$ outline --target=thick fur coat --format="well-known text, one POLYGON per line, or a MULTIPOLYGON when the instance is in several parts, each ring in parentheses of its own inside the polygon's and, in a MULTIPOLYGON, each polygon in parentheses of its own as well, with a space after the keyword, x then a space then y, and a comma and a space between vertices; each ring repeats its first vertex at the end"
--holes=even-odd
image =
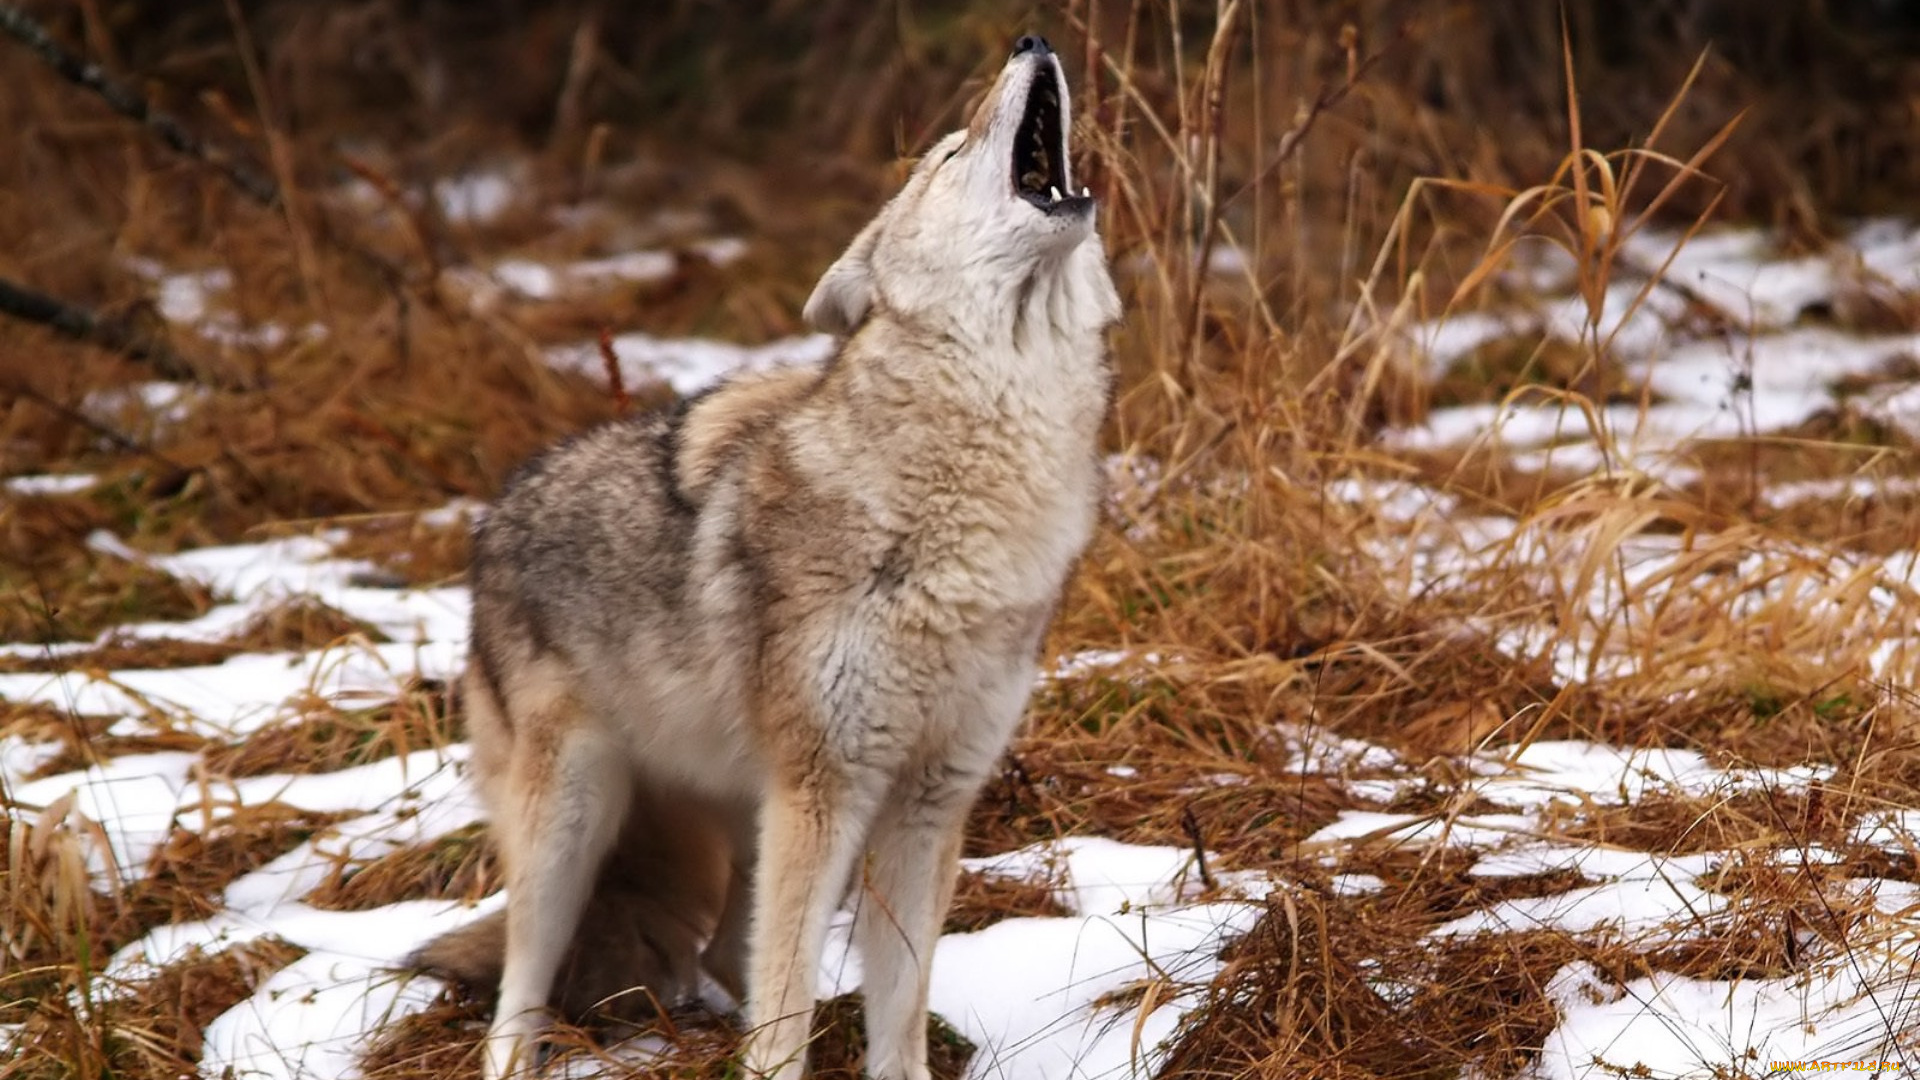
POLYGON ((926 1078, 926 993, 934 945, 951 893, 965 815, 1024 712, 1042 636, 1097 518, 1101 484, 1096 442, 1110 391, 1103 335, 1120 310, 1087 197, 1071 194, 1067 80, 1045 42, 1024 38, 967 127, 941 140, 817 285, 805 316, 847 340, 827 366, 738 378, 676 410, 600 427, 534 461, 514 480, 475 536, 471 665, 461 687, 509 890, 505 916, 435 943, 422 958, 431 967, 500 985, 486 1068, 495 1077, 530 1067, 548 1006, 576 1011, 633 977, 662 1001, 688 992, 704 973, 744 998, 751 1072, 788 1079, 801 1074, 825 929, 833 910, 849 899, 864 967, 870 1075, 885 1080, 926 1078))

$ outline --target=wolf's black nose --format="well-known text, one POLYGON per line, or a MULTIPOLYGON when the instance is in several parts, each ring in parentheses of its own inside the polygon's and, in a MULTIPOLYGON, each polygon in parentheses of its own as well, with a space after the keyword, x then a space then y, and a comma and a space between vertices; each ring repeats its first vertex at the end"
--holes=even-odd
POLYGON ((1033 51, 1042 56, 1052 55, 1053 51, 1050 45, 1045 38, 1035 35, 1023 35, 1015 43, 1012 55, 1017 57, 1033 51))

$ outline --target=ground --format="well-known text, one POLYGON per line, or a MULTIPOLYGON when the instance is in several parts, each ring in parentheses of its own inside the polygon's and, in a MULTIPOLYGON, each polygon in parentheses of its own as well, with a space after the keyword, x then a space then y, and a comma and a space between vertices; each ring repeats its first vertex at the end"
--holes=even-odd
MULTIPOLYGON (((934 964, 940 1076, 1739 1077, 1838 1063, 1914 1063, 1916 950, 1920 491, 1920 224, 1898 215, 1755 226, 1714 204, 1712 135, 1667 156, 1641 149, 1567 157, 1513 181, 1449 175, 1319 242, 1290 179, 1245 152, 1244 133, 1170 106, 1148 84, 1112 94, 1080 139, 1129 315, 1113 339, 1121 381, 1107 435, 1108 510, 1041 658, 1030 715, 971 819, 961 891, 934 964), (1215 137, 1237 184, 1275 183, 1267 219, 1195 186, 1215 137), (1123 98, 1181 134, 1119 136, 1123 98)), ((7 324, 0 366, 15 394, 0 413, 0 793, 8 806, 0 1018, 19 1075, 438 1076, 473 1073, 486 1007, 403 967, 413 947, 502 901, 449 684, 464 654, 466 530, 521 456, 588 423, 690 394, 733 371, 822 360, 834 345, 797 322, 807 287, 897 173, 869 162, 851 188, 819 192, 643 145, 594 170, 528 148, 422 155, 356 145, 352 165, 297 179, 307 217, 253 209, 206 167, 160 155, 129 125, 113 220, 48 243, 38 219, 87 220, 88 185, 48 193, 44 169, 92 177, 69 141, 37 141, 40 214, 0 201, 0 228, 40 238, 3 270, 93 296, 192 360, 184 373, 7 324)), ((685 1004, 645 1031, 569 1035, 568 1075, 725 1076, 737 1036, 721 1000, 685 1004)), ((816 1059, 830 1076, 858 1072, 857 996, 823 1010, 816 1059)), ((50 80, 21 98, 63 139, 107 125, 50 80)), ((852 994, 860 975, 840 925, 820 977, 823 996, 852 994)))

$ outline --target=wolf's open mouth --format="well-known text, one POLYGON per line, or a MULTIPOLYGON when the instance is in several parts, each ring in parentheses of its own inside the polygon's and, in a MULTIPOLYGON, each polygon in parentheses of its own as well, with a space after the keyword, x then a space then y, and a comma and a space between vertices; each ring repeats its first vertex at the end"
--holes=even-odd
POLYGON ((1015 193, 1039 209, 1048 212, 1089 202, 1086 198, 1074 194, 1069 187, 1070 177, 1066 154, 1065 123, 1058 86, 1058 67, 1049 59, 1042 70, 1036 72, 1029 88, 1022 118, 1015 135, 1012 157, 1012 180, 1015 193))

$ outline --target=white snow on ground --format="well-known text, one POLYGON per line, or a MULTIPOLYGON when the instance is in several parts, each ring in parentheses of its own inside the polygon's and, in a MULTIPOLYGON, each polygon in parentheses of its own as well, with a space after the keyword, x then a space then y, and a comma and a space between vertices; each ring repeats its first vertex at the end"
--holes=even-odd
POLYGON ((1833 1065, 1781 1071, 1791 1073, 1847 1070, 1850 1063, 1885 1062, 1911 1065, 1920 1055, 1920 997, 1913 992, 1920 972, 1914 961, 1920 938, 1914 930, 1912 885, 1875 881, 1870 891, 1901 895, 1903 928, 1891 936, 1814 959, 1803 972, 1781 978, 1721 982, 1661 973, 1615 985, 1590 964, 1577 963, 1559 971, 1548 986, 1562 1012, 1563 1022, 1547 1039, 1528 1080, 1571 1080, 1624 1075, 1673 1080, 1729 1074, 1764 1074, 1777 1062, 1827 1062, 1833 1065))
POLYGON ((162 381, 150 381, 90 392, 82 401, 78 411, 90 419, 110 425, 134 424, 156 436, 181 423, 207 394, 203 388, 186 384, 162 381))
MULTIPOLYGON (((1905 334, 1860 335, 1794 324, 1805 312, 1828 305, 1864 275, 1876 287, 1913 288, 1916 231, 1882 220, 1860 226, 1819 258, 1772 258, 1767 234, 1754 230, 1710 231, 1675 251, 1677 236, 1655 232, 1635 236, 1596 312, 1574 295, 1548 295, 1531 306, 1456 313, 1409 328, 1403 337, 1437 376, 1482 345, 1506 337, 1543 334, 1572 342, 1604 340, 1629 381, 1645 381, 1659 399, 1645 409, 1620 404, 1600 410, 1605 429, 1594 433, 1578 410, 1560 403, 1526 400, 1508 405, 1473 405, 1436 409, 1420 426, 1387 433, 1388 445, 1410 449, 1454 447, 1496 440, 1514 452, 1553 446, 1560 467, 1590 468, 1609 458, 1614 465, 1665 477, 1675 450, 1690 439, 1763 434, 1788 428, 1836 404, 1830 389, 1837 380, 1881 373, 1890 361, 1920 355, 1920 336, 1905 334), (1732 323, 1731 333, 1696 333, 1688 326, 1697 311, 1677 288, 1647 286, 1644 274, 1660 267, 1673 254, 1666 280, 1684 288, 1732 323)), ((1920 421, 1912 394, 1858 394, 1853 406, 1903 427, 1920 421)), ((1571 281, 1548 274, 1540 280, 1550 288, 1569 289, 1571 281)))
POLYGON ((190 773, 198 757, 183 750, 121 756, 84 770, 31 781, 12 776, 4 777, 10 805, 17 812, 38 812, 71 797, 74 812, 100 825, 110 846, 108 851, 89 849, 89 867, 100 887, 106 887, 116 873, 122 880, 140 874, 152 855, 172 832, 182 803, 194 797, 190 773))
POLYGON ((1086 650, 1060 657, 1051 668, 1039 672, 1038 681, 1041 686, 1052 681, 1070 681, 1098 674, 1110 675, 1131 673, 1135 675, 1158 666, 1162 659, 1157 653, 1149 652, 1137 654, 1122 650, 1086 650))
MULTIPOLYGON (((1828 890, 1828 908, 1869 912, 1848 941, 1836 943, 1805 935, 1805 969, 1789 978, 1708 980, 1660 974, 1615 985, 1584 961, 1561 969, 1548 988, 1563 1015, 1537 1062, 1522 1075, 1533 1080, 1631 1075, 1670 1078, 1760 1074, 1766 1061, 1913 1061, 1920 1050, 1920 965, 1920 890, 1905 881, 1856 880, 1828 890)), ((1475 876, 1510 877, 1574 871, 1585 883, 1556 893, 1502 900, 1432 929, 1434 941, 1477 935, 1547 932, 1650 950, 1722 931, 1746 902, 1737 891, 1727 896, 1714 888, 1722 872, 1768 861, 1788 871, 1836 863, 1839 855, 1818 849, 1772 852, 1740 850, 1672 855, 1552 840, 1552 822, 1542 814, 1437 816, 1350 810, 1306 841, 1304 849, 1335 865, 1345 844, 1444 845, 1476 852, 1475 876)), ((1670 794, 1721 795, 1756 784, 1803 785, 1811 775, 1713 769, 1657 754, 1647 757, 1584 744, 1553 744, 1544 757, 1581 765, 1491 778, 1540 802, 1632 801, 1635 786, 1655 782, 1670 794)), ((1857 838, 1911 853, 1920 816, 1908 813, 1863 819, 1857 838)), ((1374 881, 1344 884, 1338 892, 1373 891, 1374 881)))
POLYGON ((458 673, 463 651, 458 643, 440 642, 427 645, 399 644, 334 649, 301 654, 243 654, 216 665, 144 671, 95 672, 82 669, 54 674, 0 674, 0 695, 18 702, 36 702, 91 715, 133 715, 152 711, 174 718, 176 728, 218 738, 248 734, 277 720, 301 715, 303 700, 318 699, 349 706, 371 706, 395 697, 415 673, 442 681, 458 673))
POLYGON ((232 347, 256 350, 274 350, 295 339, 310 340, 324 336, 326 329, 317 322, 294 330, 273 322, 247 322, 224 305, 235 284, 231 270, 221 267, 185 272, 171 272, 153 260, 136 256, 123 258, 120 264, 135 275, 152 283, 154 307, 166 322, 190 329, 209 341, 232 347))
POLYGON ((64 475, 25 475, 6 478, 3 485, 6 492, 15 496, 35 496, 77 494, 89 490, 98 484, 98 478, 87 474, 68 474, 64 475))
MULTIPOLYGON (((633 252, 558 265, 522 258, 501 260, 493 265, 489 273, 498 283, 529 299, 548 299, 619 283, 634 284, 664 280, 673 276, 680 259, 673 251, 654 250, 633 252)), ((689 250, 717 267, 729 265, 745 253, 746 243, 732 237, 692 244, 689 250)))
MULTIPOLYGON (((456 674, 463 659, 468 603, 465 589, 388 590, 355 584, 372 570, 371 564, 330 558, 331 546, 321 538, 297 537, 254 545, 198 549, 171 556, 143 556, 102 535, 93 541, 98 549, 141 560, 162 571, 203 584, 218 594, 240 598, 189 622, 127 625, 102 636, 162 637, 215 641, 293 598, 310 597, 371 624, 393 640, 384 644, 359 643, 301 654, 241 654, 217 665, 106 673, 83 668, 54 673, 0 674, 0 696, 18 702, 37 702, 91 715, 166 715, 181 728, 214 737, 239 736, 299 714, 303 700, 373 705, 393 698, 415 675, 444 681, 456 674)), ((74 651, 29 644, 12 650, 29 655, 74 651)))
MULTIPOLYGON (((1701 674, 1726 661, 1726 653, 1700 653, 1695 633, 1685 630, 1689 614, 1733 615, 1797 631, 1791 649, 1808 663, 1830 662, 1870 644, 1875 676, 1912 681, 1920 672, 1920 562, 1911 552, 1884 556, 1815 547, 1768 534, 1751 535, 1738 547, 1718 546, 1710 535, 1607 531, 1608 521, 1578 521, 1541 513, 1522 523, 1508 516, 1462 513, 1456 500, 1403 483, 1347 479, 1328 484, 1327 494, 1408 526, 1393 535, 1362 535, 1358 541, 1386 582, 1410 597, 1523 574, 1539 596, 1538 614, 1487 627, 1511 655, 1546 657, 1558 678, 1574 682, 1629 676, 1650 665, 1671 670, 1676 657, 1687 658, 1701 674), (1806 614, 1840 616, 1808 624, 1806 614)), ((1781 650, 1781 642, 1758 639, 1749 644, 1755 651, 1781 650)), ((1784 494, 1798 500, 1819 489, 1803 486, 1784 494)))
MULTIPOLYGON (((1195 902, 1191 850, 1130 845, 1097 838, 1073 838, 964 862, 967 869, 994 876, 1049 882, 1071 917, 1009 918, 974 933, 946 935, 936 948, 930 1006, 978 1048, 966 1075, 977 1080, 1044 1080, 1154 1075, 1182 1016, 1199 1003, 1198 992, 1220 971, 1222 944, 1250 930, 1262 911, 1266 878, 1235 881, 1231 898, 1195 902), (1143 1018, 1130 1008, 1098 1005, 1101 998, 1157 980, 1170 982, 1174 990, 1143 1018)), ((843 965, 829 961, 821 992, 835 994, 858 989, 858 961, 843 965)), ((841 921, 828 956, 843 955, 849 923, 841 921)))
MULTIPOLYGON (((1524 815, 1487 814, 1449 819, 1351 809, 1308 840, 1345 839, 1379 832, 1401 842, 1466 827, 1529 833, 1545 827, 1543 816, 1587 807, 1630 805, 1650 796, 1689 797, 1710 794, 1721 798, 1745 792, 1796 793, 1832 774, 1830 767, 1800 766, 1782 769, 1714 767, 1697 751, 1667 748, 1627 749, 1575 740, 1540 740, 1521 746, 1489 746, 1455 759, 1461 777, 1452 792, 1464 801, 1476 801, 1524 815)), ((1288 771, 1338 777, 1347 792, 1385 804, 1431 789, 1432 782, 1422 771, 1385 746, 1295 725, 1284 725, 1277 731, 1289 754, 1288 771)))
MULTIPOLYGON (((482 818, 462 770, 464 748, 429 749, 334 773, 224 779, 202 775, 194 753, 131 754, 77 773, 25 780, 46 753, 12 739, 0 755, 13 805, 29 813, 73 795, 72 812, 100 822, 116 872, 134 879, 175 829, 215 835, 239 808, 268 805, 355 815, 228 885, 225 910, 204 921, 159 927, 111 958, 102 989, 121 992, 163 967, 271 936, 306 952, 206 1029, 205 1072, 243 1077, 352 1076, 356 1055, 383 1026, 432 1002, 439 985, 396 970, 406 954, 434 935, 492 909, 424 900, 351 913, 314 909, 304 899, 327 878, 405 846, 427 843, 482 818)), ((968 1074, 978 1078, 1149 1077, 1164 1059, 1168 1039, 1220 969, 1222 945, 1253 927, 1272 880, 1236 875, 1226 896, 1197 897, 1190 851, 1078 837, 967 862, 973 872, 1047 882, 1070 916, 1014 919, 941 940, 936 959, 932 1006, 979 1049, 968 1074), (1167 985, 1146 1015, 1107 1002, 1158 979, 1167 985)), ((1461 761, 1461 791, 1504 812, 1445 817, 1350 809, 1304 844, 1333 863, 1350 845, 1447 844, 1479 852, 1474 874, 1504 877, 1573 869, 1584 883, 1555 895, 1502 901, 1435 928, 1434 939, 1550 929, 1576 935, 1671 941, 1713 930, 1738 904, 1713 889, 1718 868, 1756 857, 1752 851, 1666 856, 1553 841, 1550 817, 1585 805, 1630 803, 1650 795, 1803 789, 1822 769, 1720 769, 1693 752, 1538 741, 1521 747, 1491 746, 1461 761)), ((372 701, 415 674, 445 679, 458 659, 466 602, 459 589, 383 590, 353 584, 363 565, 333 558, 324 535, 152 557, 154 563, 234 598, 213 614, 173 626, 185 635, 205 635, 290 596, 312 595, 401 639, 382 688, 317 677, 378 649, 347 643, 314 657, 255 657, 182 676, 182 686, 147 687, 149 697, 188 699, 161 713, 90 695, 90 686, 135 684, 170 673, 116 672, 111 683, 34 675, 4 676, 0 694, 54 702, 69 694, 129 725, 188 724, 225 732, 226 717, 297 717, 304 693, 372 701), (273 668, 301 673, 292 683, 270 677, 273 668)), ((1883 1027, 1870 1023, 1903 981, 1914 942, 1890 935, 1869 956, 1825 957, 1795 980, 1715 982, 1656 977, 1613 986, 1563 972, 1565 1020, 1535 1068, 1537 1077, 1596 1076, 1591 1060, 1647 1064, 1655 1076, 1688 1076, 1735 1045, 1770 1056, 1866 1054, 1883 1027), (1780 1028, 1787 1009, 1798 1009, 1803 1035, 1780 1028)), ((1322 732, 1282 729, 1295 771, 1337 775, 1357 793, 1388 801, 1424 780, 1387 748, 1322 732)), ((1920 815, 1883 813, 1859 826, 1860 839, 1900 851, 1914 848, 1920 815)), ((857 989, 859 970, 842 916, 822 974, 823 993, 857 989)), ((1908 886, 1860 882, 1894 927, 1913 923, 1908 886)), ((1053 676, 1062 679, 1142 661, 1122 653, 1068 658, 1053 676)), ((1343 894, 1377 892, 1379 880, 1348 874, 1338 885, 1343 894)), ((165 629, 154 623, 127 629, 146 636, 165 629)))
POLYGON ((1126 913, 1100 912, 1072 918, 1011 918, 975 933, 944 936, 936 951, 930 1006, 978 1047, 966 1076, 980 1080, 1042 1080, 1155 1075, 1183 1015, 1200 1003, 1199 991, 1220 971, 1222 944, 1252 929, 1263 907, 1240 900, 1155 909, 1141 906, 1126 913), (1174 992, 1143 1017, 1130 1007, 1097 1007, 1100 997, 1163 978, 1196 989, 1174 992))
MULTIPOLYGON (((785 366, 824 363, 832 354, 836 342, 830 335, 818 334, 785 339, 758 346, 743 346, 704 339, 662 339, 641 332, 614 336, 611 345, 620 362, 623 382, 630 387, 657 380, 666 382, 680 395, 690 395, 708 388, 730 374, 763 371, 785 366)), ((594 378, 604 378, 605 363, 597 344, 585 344, 549 350, 548 359, 556 367, 580 372, 594 378)))
POLYGON ((433 194, 441 214, 451 223, 477 225, 493 221, 508 209, 525 188, 524 170, 509 166, 487 170, 478 170, 459 176, 440 180, 433 185, 433 194))

